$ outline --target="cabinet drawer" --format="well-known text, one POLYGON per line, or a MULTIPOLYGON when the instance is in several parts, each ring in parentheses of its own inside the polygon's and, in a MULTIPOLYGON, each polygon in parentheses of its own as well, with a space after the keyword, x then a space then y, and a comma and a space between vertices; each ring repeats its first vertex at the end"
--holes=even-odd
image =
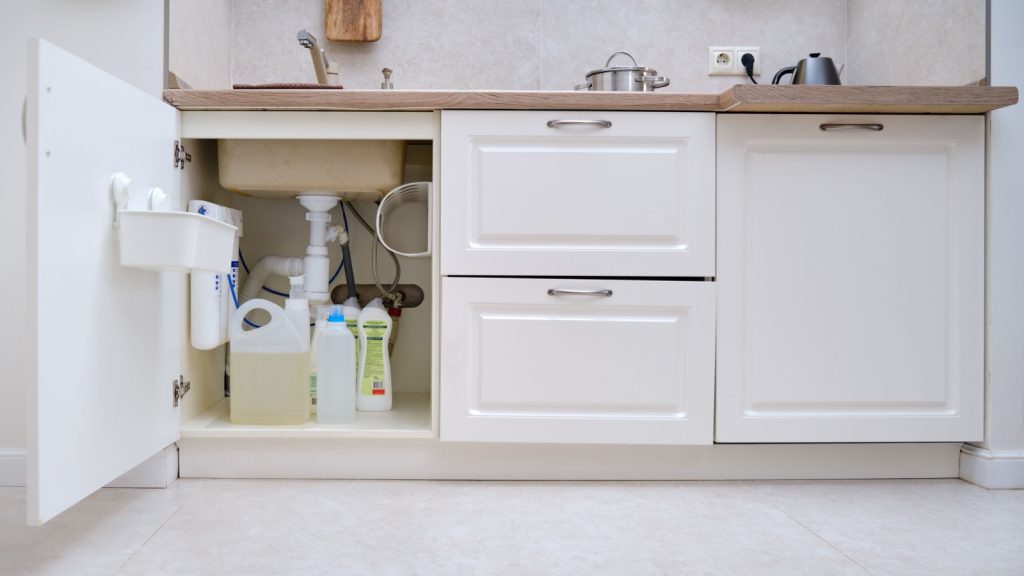
POLYGON ((527 112, 447 111, 442 113, 441 194, 441 270, 443 275, 620 276, 713 276, 715 271, 714 115, 709 113, 568 112, 562 111, 527 112))
POLYGON ((711 444, 713 423, 715 285, 709 282, 457 278, 442 279, 440 436, 443 441, 639 444, 711 444), (548 291, 561 289, 599 292, 595 294, 550 295, 548 291))

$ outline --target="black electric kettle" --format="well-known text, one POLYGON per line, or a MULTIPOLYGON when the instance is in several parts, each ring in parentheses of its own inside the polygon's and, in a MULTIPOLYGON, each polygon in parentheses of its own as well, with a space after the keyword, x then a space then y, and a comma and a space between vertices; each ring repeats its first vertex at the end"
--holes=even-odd
POLYGON ((777 72, 772 80, 772 84, 779 84, 782 77, 788 74, 792 74, 791 84, 837 85, 841 84, 838 72, 831 58, 825 57, 820 57, 820 53, 811 53, 808 58, 799 61, 798 65, 783 68, 777 72))

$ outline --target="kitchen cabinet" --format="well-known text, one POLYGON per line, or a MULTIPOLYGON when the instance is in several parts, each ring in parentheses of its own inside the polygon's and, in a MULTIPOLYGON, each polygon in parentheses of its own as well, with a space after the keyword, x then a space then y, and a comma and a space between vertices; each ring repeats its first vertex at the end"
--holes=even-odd
POLYGON ((541 111, 443 111, 441 132, 444 187, 441 270, 446 275, 630 276, 697 277, 714 276, 714 113, 541 111))
POLYGON ((702 279, 714 275, 714 116, 706 113, 653 113, 558 111, 446 111, 442 113, 441 350, 441 441, 624 444, 709 444, 712 437, 715 285, 702 279))
POLYGON ((718 120, 718 283, 719 291, 715 437, 717 442, 858 442, 969 441, 983 438, 984 117, 976 116, 721 115, 718 120))
POLYGON ((442 441, 635 444, 710 444, 712 439, 714 360, 715 286, 709 282, 495 278, 447 278, 442 281, 441 437, 442 441))
MULTIPOLYGON (((162 189, 166 210, 183 211, 188 201, 216 191, 215 139, 436 140, 434 113, 368 114, 265 113, 256 127, 247 113, 197 114, 193 118, 42 40, 33 45, 26 129, 29 157, 28 261, 29 329, 25 350, 32 370, 29 385, 27 472, 29 524, 43 523, 176 441, 219 442, 262 440, 377 438, 436 438, 436 393, 395 394, 396 410, 362 418, 355 425, 233 426, 227 423, 227 402, 224 392, 224 348, 201 352, 188 346, 188 274, 127 268, 121 265, 111 176, 119 172, 128 175, 131 193, 162 189)), ((418 367, 432 387, 436 385, 431 352, 418 367)), ((423 286, 428 293, 435 264, 428 260, 423 286)), ((436 298, 424 304, 430 319, 436 316, 436 298)), ((304 229, 304 222, 296 217, 295 226, 304 229)))
POLYGON ((34 525, 47 520, 178 439, 178 411, 172 403, 173 385, 181 376, 186 309, 184 284, 180 274, 152 272, 120 266, 109 181, 116 171, 128 174, 139 189, 158 187, 168 194, 168 206, 180 206, 179 171, 172 165, 172 153, 181 115, 168 105, 41 40, 32 47, 27 115, 28 175, 28 281, 29 333, 25 339, 30 370, 29 387, 27 474, 29 522, 34 525))
MULTIPOLYGON (((523 459, 517 478, 538 477, 573 444, 630 444, 575 449, 616 451, 615 464, 595 475, 607 478, 642 477, 757 477, 766 461, 811 465, 809 476, 829 477, 830 465, 849 453, 868 463, 874 454, 916 454, 913 446, 806 449, 719 447, 708 443, 957 442, 981 437, 982 351, 983 117, 718 115, 703 112, 457 111, 435 112, 179 111, 42 42, 29 106, 31 315, 27 349, 34 371, 30 380, 29 521, 43 522, 173 442, 180 443, 183 463, 195 477, 497 477, 479 457, 484 451, 523 459), (418 370, 429 375, 429 394, 397 395, 394 413, 369 415, 352 426, 259 427, 230 425, 223 389, 224 351, 199 352, 187 346, 187 276, 119 267, 109 183, 113 172, 126 172, 137 189, 162 188, 172 210, 208 193, 217 139, 398 140, 431 143, 433 257, 428 262, 429 337, 421 337, 418 370), (671 474, 637 464, 643 459, 677 457, 687 451, 671 474), (820 130, 826 123, 883 124, 882 130, 820 130), (176 140, 195 157, 184 171, 172 162, 176 140), (175 406, 174 393, 186 380, 193 390, 175 406)), ((948 446, 919 448, 936 467, 878 464, 895 475, 948 475, 948 446)), ((791 474, 790 464, 774 464, 773 478, 791 474)))

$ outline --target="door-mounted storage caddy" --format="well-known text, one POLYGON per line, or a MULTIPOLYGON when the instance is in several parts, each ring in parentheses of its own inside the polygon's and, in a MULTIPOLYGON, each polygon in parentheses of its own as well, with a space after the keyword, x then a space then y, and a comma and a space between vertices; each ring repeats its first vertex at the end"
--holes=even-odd
POLYGON ((578 111, 512 112, 446 111, 442 113, 441 204, 441 440, 458 441, 639 444, 710 444, 713 424, 715 284, 703 280, 715 274, 714 211, 714 114, 698 113, 582 112, 578 111))

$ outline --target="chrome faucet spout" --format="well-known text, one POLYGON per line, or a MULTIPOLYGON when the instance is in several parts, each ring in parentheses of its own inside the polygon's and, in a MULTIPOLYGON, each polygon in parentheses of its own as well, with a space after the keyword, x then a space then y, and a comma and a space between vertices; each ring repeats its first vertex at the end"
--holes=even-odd
POLYGON ((322 85, 328 85, 328 69, 329 63, 325 51, 320 47, 316 38, 306 30, 300 30, 297 34, 297 39, 301 46, 308 49, 311 55, 318 83, 322 85))

